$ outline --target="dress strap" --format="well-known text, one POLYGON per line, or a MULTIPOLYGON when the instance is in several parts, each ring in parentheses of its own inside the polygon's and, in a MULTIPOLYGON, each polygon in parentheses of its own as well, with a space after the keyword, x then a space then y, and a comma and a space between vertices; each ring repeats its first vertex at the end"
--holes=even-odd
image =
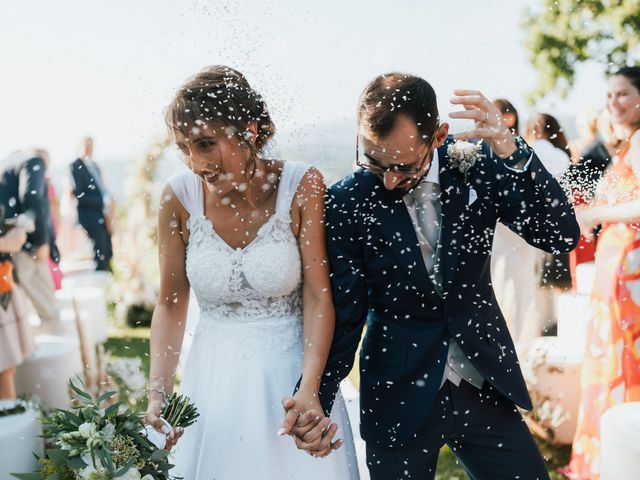
POLYGON ((300 182, 310 167, 310 165, 300 162, 285 161, 282 172, 277 195, 276 206, 276 213, 284 215, 290 215, 292 202, 300 182))
POLYGON ((191 171, 187 171, 175 175, 170 178, 168 182, 181 204, 190 215, 203 215, 204 211, 203 209, 202 186, 200 178, 191 171))

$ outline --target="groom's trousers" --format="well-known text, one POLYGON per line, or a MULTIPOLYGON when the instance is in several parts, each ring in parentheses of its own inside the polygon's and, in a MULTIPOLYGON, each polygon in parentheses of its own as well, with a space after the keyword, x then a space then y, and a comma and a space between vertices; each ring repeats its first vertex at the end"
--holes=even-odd
POLYGON ((455 454, 472 480, 500 480, 504 479, 537 480, 549 480, 545 464, 525 423, 514 404, 485 381, 481 391, 463 380, 458 387, 447 380, 438 393, 426 422, 412 439, 398 449, 382 449, 367 442, 367 463, 372 480, 425 480, 434 478, 440 448, 446 443, 455 454))

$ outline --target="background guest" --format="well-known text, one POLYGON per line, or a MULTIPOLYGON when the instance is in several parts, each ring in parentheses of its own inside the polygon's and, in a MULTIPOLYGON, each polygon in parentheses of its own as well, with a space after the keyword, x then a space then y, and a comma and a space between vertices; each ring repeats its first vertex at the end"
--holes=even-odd
POLYGON ((640 281, 640 167, 640 67, 624 67, 610 77, 608 85, 607 106, 613 124, 622 135, 621 149, 599 183, 595 199, 591 206, 576 210, 583 235, 589 235, 597 224, 603 225, 596 251, 596 278, 592 295, 593 308, 581 378, 582 396, 569 471, 571 478, 588 479, 599 479, 600 419, 605 410, 622 402, 640 401, 640 281))
POLYGON ((100 168, 93 159, 93 153, 94 143, 92 137, 85 137, 81 143, 80 156, 71 165, 72 187, 73 193, 77 201, 78 220, 93 242, 94 256, 96 263, 96 270, 111 271, 112 246, 111 231, 113 223, 112 213, 114 209, 113 199, 106 187, 100 168))
MULTIPOLYGON (((542 252, 528 244, 520 237, 501 223, 497 223, 495 232, 492 251, 491 268, 493 287, 499 305, 520 354, 524 355, 528 349, 532 340, 539 336, 543 323, 537 302, 539 293, 540 261, 542 252), (518 269, 512 266, 518 264, 518 269)), ((519 127, 519 117, 517 111, 511 102, 505 99, 498 99, 493 101, 502 113, 506 125, 517 135, 519 127)))
POLYGON ((21 251, 12 255, 12 261, 16 271, 17 280, 36 310, 44 329, 53 333, 58 331, 61 327, 60 317, 54 293, 54 285, 49 265, 51 259, 57 261, 59 257, 51 224, 47 184, 45 178, 46 169, 44 158, 35 151, 25 152, 17 151, 0 162, 0 204, 5 207, 6 218, 10 219, 22 213, 32 217, 35 224, 33 232, 29 233, 21 251))
MULTIPOLYGON (((589 205, 594 197, 597 185, 605 170, 609 165, 619 143, 614 133, 607 110, 603 109, 598 115, 596 137, 580 153, 579 157, 571 165, 563 177, 563 183, 571 190, 574 201, 574 206, 589 205)), ((577 248, 570 253, 570 267, 573 286, 576 287, 576 269, 579 264, 594 261, 598 231, 597 227, 594 232, 588 236, 582 235, 577 248)))
POLYGON ((570 153, 568 141, 564 132, 556 118, 549 114, 545 113, 535 113, 527 122, 523 136, 534 150, 548 171, 556 178, 560 178, 570 165, 570 153))
POLYGON ((519 117, 517 111, 511 102, 503 98, 498 98, 493 101, 493 104, 496 105, 502 114, 504 120, 507 127, 511 129, 512 133, 515 135, 519 135, 519 117))
POLYGON ((576 116, 576 125, 578 136, 568 142, 573 162, 576 163, 581 157, 582 152, 592 143, 596 140, 598 128, 598 120, 601 110, 592 106, 588 106, 581 109, 576 116))
MULTIPOLYGON (((524 137, 534 150, 547 170, 556 178, 560 179, 570 166, 570 153, 568 141, 561 126, 555 117, 546 113, 535 113, 527 122, 524 133, 524 137)), ((569 254, 553 254, 540 252, 542 263, 541 272, 541 286, 546 287, 552 287, 564 289, 568 289, 572 287, 569 263, 569 254)), ((551 323, 555 323, 553 311, 553 296, 543 291, 539 297, 540 306, 547 305, 540 310, 547 312, 547 320, 551 323)))
MULTIPOLYGON (((57 196, 55 189, 50 179, 49 173, 50 161, 50 157, 48 151, 41 149, 36 149, 35 153, 45 161, 45 180, 49 203, 49 210, 50 212, 48 225, 50 237, 57 240, 55 243, 57 246, 59 218, 59 210, 57 196)), ((62 282, 63 274, 59 267, 60 256, 58 251, 54 258, 49 258, 49 266, 54 284, 55 291, 62 288, 62 282)))
POLYGON ((14 399, 16 395, 14 380, 15 368, 31 355, 34 350, 34 345, 30 331, 20 291, 13 283, 13 275, 10 254, 19 252, 27 239, 27 229, 22 226, 14 226, 9 231, 4 218, 5 214, 5 208, 0 206, 0 399, 14 399))

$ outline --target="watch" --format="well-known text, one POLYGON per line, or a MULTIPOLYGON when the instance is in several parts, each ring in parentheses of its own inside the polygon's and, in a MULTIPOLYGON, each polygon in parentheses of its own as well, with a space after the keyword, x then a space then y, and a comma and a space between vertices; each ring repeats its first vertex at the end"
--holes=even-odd
POLYGON ((516 150, 507 158, 502 160, 507 167, 513 167, 518 164, 524 160, 528 160, 533 152, 531 148, 522 137, 520 135, 513 137, 516 145, 516 150))

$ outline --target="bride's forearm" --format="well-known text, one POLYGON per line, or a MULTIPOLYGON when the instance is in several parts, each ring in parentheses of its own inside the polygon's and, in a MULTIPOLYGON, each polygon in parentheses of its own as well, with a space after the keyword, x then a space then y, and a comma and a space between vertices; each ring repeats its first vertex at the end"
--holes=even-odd
POLYGON ((318 391, 333 339, 335 323, 335 316, 331 299, 322 297, 322 298, 303 298, 304 312, 304 359, 302 377, 300 388, 318 391))
POLYGON ((161 304, 156 306, 153 317, 150 334, 150 379, 149 388, 151 392, 170 394, 174 387, 175 375, 185 329, 186 317, 186 312, 184 308, 174 308, 161 304))

